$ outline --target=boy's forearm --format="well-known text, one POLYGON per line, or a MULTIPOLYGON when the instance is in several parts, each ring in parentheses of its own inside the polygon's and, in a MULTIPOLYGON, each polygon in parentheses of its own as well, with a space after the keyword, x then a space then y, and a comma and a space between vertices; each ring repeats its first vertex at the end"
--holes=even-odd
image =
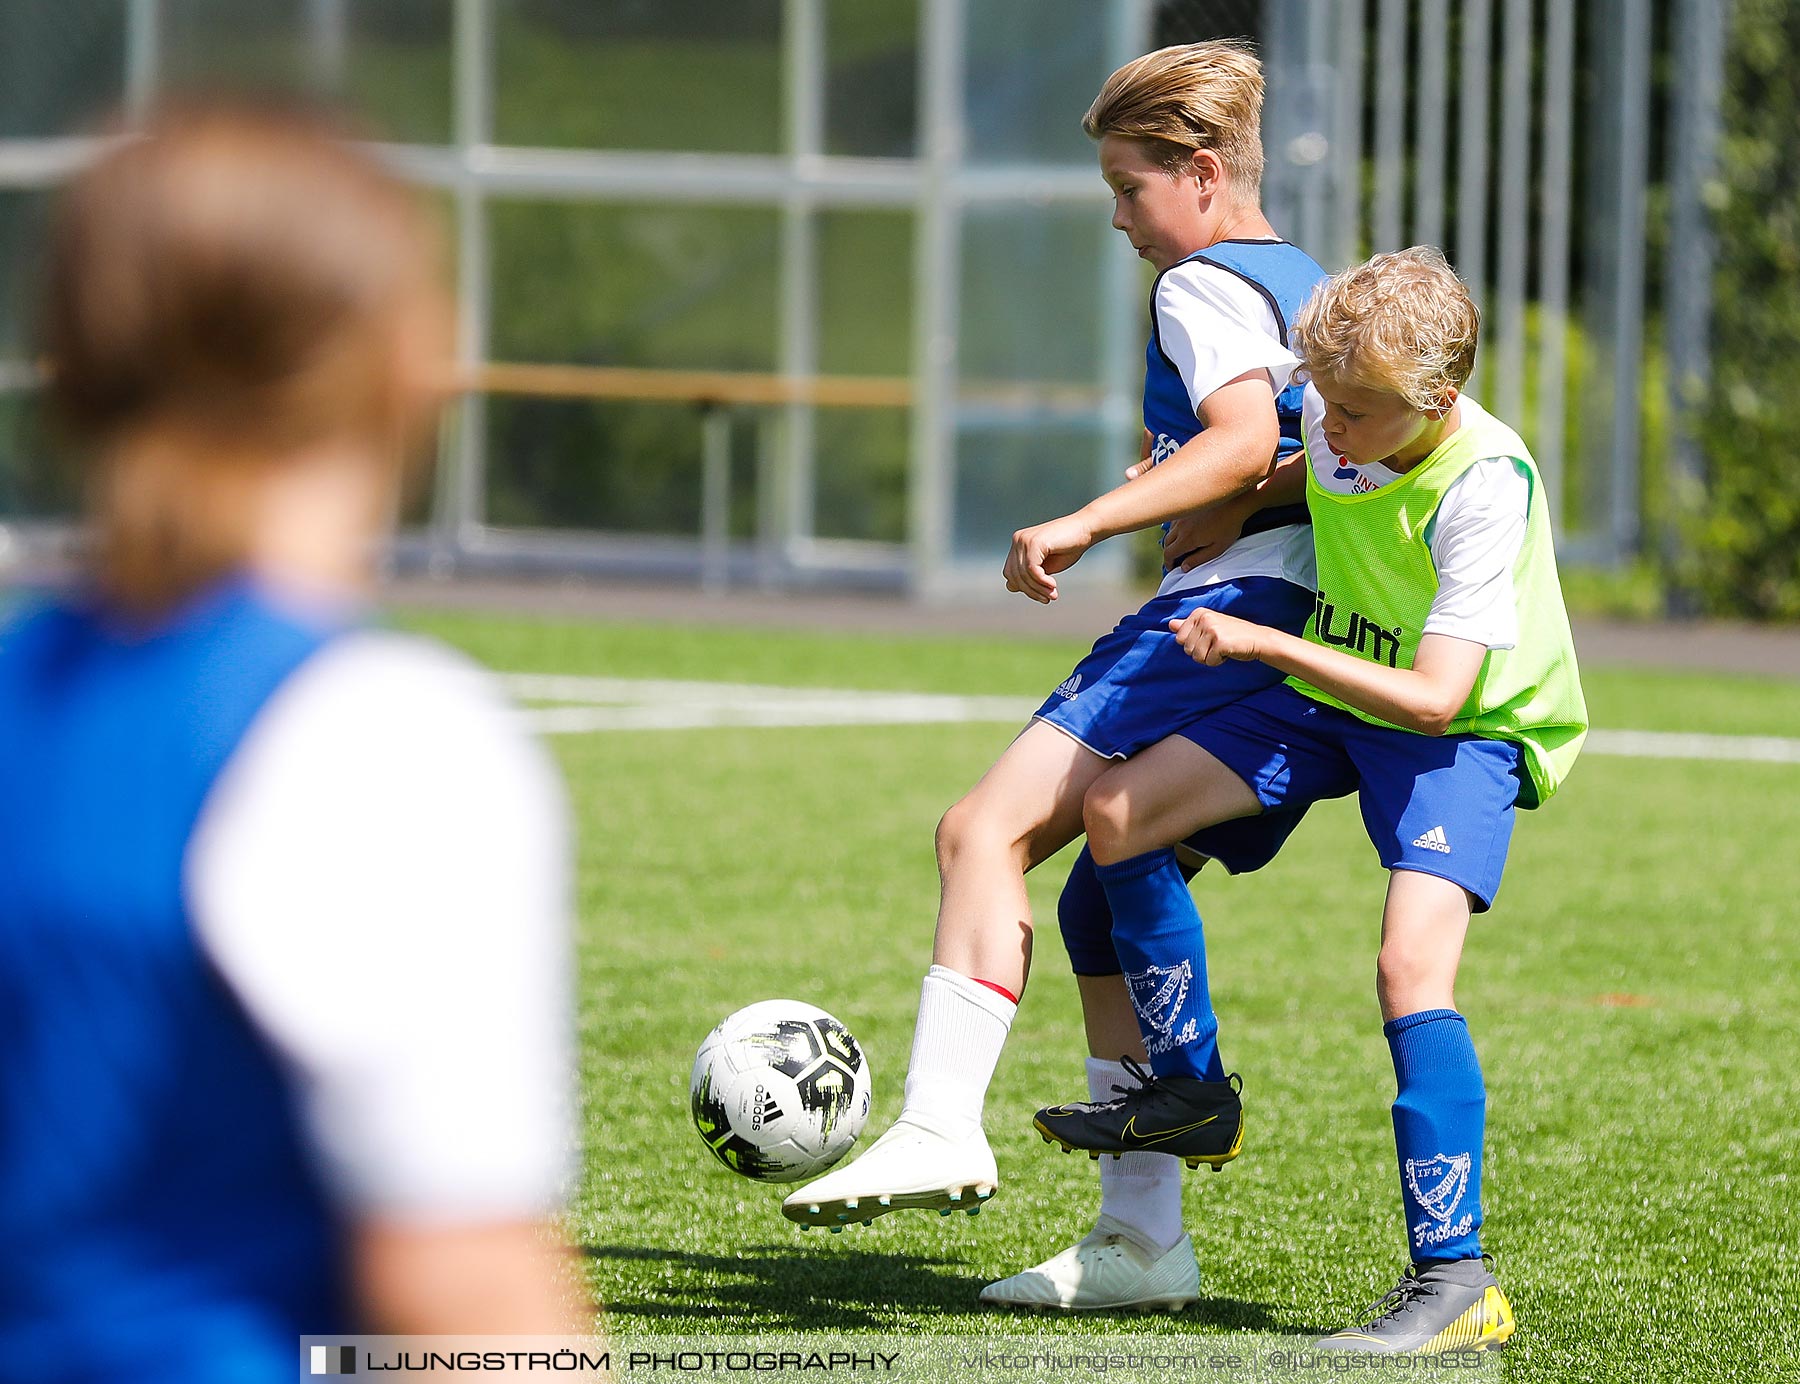
POLYGON ((1410 668, 1392 668, 1348 655, 1272 628, 1257 637, 1257 659, 1289 675, 1296 676, 1354 708, 1401 727, 1427 735, 1442 735, 1466 701, 1471 683, 1458 689, 1455 681, 1446 681, 1410 668))
MULTIPOLYGON (((1249 495, 1273 476, 1268 454, 1258 455, 1262 439, 1246 440, 1209 430, 1196 436, 1165 461, 1084 506, 1077 514, 1093 531, 1096 542, 1157 524, 1249 495)), ((1255 505, 1290 502, 1272 498, 1255 505)))
POLYGON ((1307 461, 1303 450, 1296 450, 1278 461, 1259 479, 1249 493, 1255 502, 1251 511, 1277 506, 1303 503, 1306 497, 1305 480, 1307 461))

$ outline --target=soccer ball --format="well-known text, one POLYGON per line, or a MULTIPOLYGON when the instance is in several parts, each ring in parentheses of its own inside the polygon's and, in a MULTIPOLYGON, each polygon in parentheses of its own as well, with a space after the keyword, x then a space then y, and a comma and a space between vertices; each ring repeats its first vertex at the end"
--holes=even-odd
POLYGON ((820 1008, 795 1000, 768 1000, 740 1009, 723 1020, 702 1042, 691 1073, 690 1100, 692 1115, 704 1143, 726 1167, 755 1180, 778 1183, 797 1181, 823 1171, 843 1156, 864 1128, 871 1108, 872 1085, 868 1064, 858 1043, 841 1023, 820 1008))

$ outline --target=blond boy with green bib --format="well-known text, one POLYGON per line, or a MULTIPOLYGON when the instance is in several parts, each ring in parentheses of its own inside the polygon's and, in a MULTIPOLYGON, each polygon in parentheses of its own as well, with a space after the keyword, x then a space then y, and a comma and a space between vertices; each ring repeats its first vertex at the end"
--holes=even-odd
MULTIPOLYGON (((1255 659, 1288 675, 1286 681, 1205 717, 1098 778, 1084 799, 1084 826, 1118 929, 1193 935, 1196 965, 1204 965, 1199 918, 1169 846, 1204 826, 1357 793, 1368 833, 1389 876, 1376 983, 1398 1085, 1393 1113, 1410 1268, 1358 1324, 1321 1342, 1326 1349, 1405 1353, 1501 1345, 1513 1331, 1512 1311, 1484 1259, 1480 1239, 1485 1087, 1465 1020, 1454 1008, 1453 985, 1471 915, 1489 908, 1499 887, 1516 808, 1538 808, 1566 776, 1586 733, 1587 717, 1557 575, 1542 481, 1519 436, 1459 391, 1473 368, 1479 316, 1465 289, 1435 249, 1375 256, 1324 283, 1296 320, 1295 347, 1310 378, 1302 419, 1319 586, 1314 616, 1300 637, 1206 609, 1171 624, 1184 649, 1205 665, 1255 659)), ((1043 1133, 1073 1147, 1113 1152, 1125 1131, 1181 1130, 1205 1113, 1210 1092, 1181 1077, 1161 1076, 1117 1101, 1048 1107, 1037 1116, 1043 1133)))

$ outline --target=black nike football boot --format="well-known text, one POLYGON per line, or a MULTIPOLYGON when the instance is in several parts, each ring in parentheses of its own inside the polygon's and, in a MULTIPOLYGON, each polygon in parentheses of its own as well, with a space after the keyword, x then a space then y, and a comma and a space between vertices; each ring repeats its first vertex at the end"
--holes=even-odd
POLYGON ((1060 1144, 1066 1153, 1081 1148, 1097 1159, 1101 1153, 1120 1154, 1137 1151, 1165 1153, 1181 1158, 1192 1169, 1206 1162, 1216 1171, 1240 1153, 1243 1135, 1240 1078, 1235 1074, 1220 1082, 1206 1082, 1192 1077, 1157 1077, 1127 1056, 1121 1062, 1140 1085, 1131 1089, 1115 1085, 1119 1098, 1103 1103, 1070 1103, 1039 1110, 1033 1122, 1045 1141, 1060 1144))

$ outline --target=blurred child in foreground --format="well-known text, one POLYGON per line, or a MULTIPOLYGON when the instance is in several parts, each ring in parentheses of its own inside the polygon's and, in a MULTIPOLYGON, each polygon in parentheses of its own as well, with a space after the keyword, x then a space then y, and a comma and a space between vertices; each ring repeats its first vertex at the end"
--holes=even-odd
POLYGON ((89 547, 79 579, 0 630, 0 1342, 0 1377, 243 1382, 292 1378, 301 1333, 574 1332, 588 1327, 555 1223, 571 1158, 566 821, 555 771, 517 726, 492 681, 449 651, 363 625, 374 562, 445 386, 451 316, 433 227, 409 192, 311 118, 202 105, 165 113, 111 147, 65 191, 52 229, 43 321, 53 411, 83 468, 89 547))

